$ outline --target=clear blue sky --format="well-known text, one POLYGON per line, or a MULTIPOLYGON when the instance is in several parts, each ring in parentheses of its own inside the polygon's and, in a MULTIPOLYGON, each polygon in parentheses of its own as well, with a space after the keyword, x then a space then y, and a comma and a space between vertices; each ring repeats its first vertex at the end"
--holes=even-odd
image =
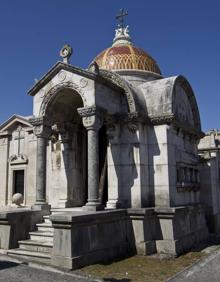
POLYGON ((27 96, 28 89, 32 87, 35 78, 39 79, 54 64, 59 60, 59 51, 64 43, 69 43, 73 48, 72 64, 85 68, 96 55, 105 48, 111 45, 116 25, 115 15, 123 6, 129 13, 126 22, 130 27, 131 35, 135 44, 150 53, 157 61, 164 76, 182 74, 188 79, 194 90, 199 107, 203 131, 212 128, 220 128, 220 92, 219 75, 220 53, 220 0, 159 0, 155 1, 143 0, 54 0, 0 0, 0 62, 1 66, 0 85, 0 95, 1 99, 0 110, 0 122, 2 122, 13 114, 28 115, 32 113, 32 97, 27 96))

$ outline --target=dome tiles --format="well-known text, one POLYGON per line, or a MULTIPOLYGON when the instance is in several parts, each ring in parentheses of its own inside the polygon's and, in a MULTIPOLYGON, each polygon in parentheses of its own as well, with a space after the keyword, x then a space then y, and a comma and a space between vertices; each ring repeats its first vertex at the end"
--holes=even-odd
POLYGON ((104 50, 94 59, 101 69, 104 69, 112 71, 116 70, 139 70, 146 71, 154 73, 161 75, 161 72, 155 60, 148 54, 142 49, 135 46, 129 42, 127 43, 120 43, 104 50))

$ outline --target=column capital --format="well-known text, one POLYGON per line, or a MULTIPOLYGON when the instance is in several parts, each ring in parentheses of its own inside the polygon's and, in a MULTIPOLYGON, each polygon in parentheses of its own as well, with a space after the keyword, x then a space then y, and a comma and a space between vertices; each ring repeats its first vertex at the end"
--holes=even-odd
POLYGON ((34 134, 38 137, 48 138, 51 132, 51 128, 49 119, 45 117, 35 117, 30 119, 29 118, 29 122, 33 125, 34 128, 33 129, 34 134))
POLYGON ((98 129, 102 126, 104 118, 106 111, 103 109, 99 107, 95 106, 91 106, 91 107, 78 108, 77 110, 79 114, 83 119, 83 123, 84 127, 88 130, 100 130, 98 129))

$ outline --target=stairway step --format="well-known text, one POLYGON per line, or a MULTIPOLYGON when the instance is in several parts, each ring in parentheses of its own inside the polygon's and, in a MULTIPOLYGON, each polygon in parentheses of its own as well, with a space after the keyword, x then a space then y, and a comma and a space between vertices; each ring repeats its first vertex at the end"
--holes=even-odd
POLYGON ((53 229, 52 224, 42 223, 38 224, 36 224, 37 228, 38 231, 47 232, 52 232, 53 234, 54 228, 53 229))
POLYGON ((36 241, 53 241, 53 236, 55 235, 51 232, 35 231, 37 232, 29 232, 30 238, 31 240, 36 241))
POLYGON ((32 261, 45 262, 50 262, 51 256, 49 253, 33 252, 35 251, 24 250, 19 248, 17 249, 13 249, 8 251, 7 254, 10 256, 17 257, 15 258, 27 260, 29 261, 32 260, 32 261))
POLYGON ((18 242, 19 244, 19 249, 32 251, 37 252, 46 253, 50 253, 52 252, 53 244, 52 242, 45 241, 43 242, 31 240, 23 240, 18 242))

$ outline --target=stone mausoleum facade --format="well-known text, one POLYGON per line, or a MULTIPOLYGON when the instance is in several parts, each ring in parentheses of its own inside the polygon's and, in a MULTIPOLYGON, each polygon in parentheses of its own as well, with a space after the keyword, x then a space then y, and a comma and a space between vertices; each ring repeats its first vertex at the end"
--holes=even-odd
MULTIPOLYGON (((208 238, 208 229, 207 218, 213 218, 210 231, 214 233, 219 231, 219 181, 219 154, 217 146, 211 135, 204 138, 212 138, 213 147, 205 147, 200 140, 204 135, 201 129, 200 116, 195 96, 189 82, 181 75, 164 78, 156 61, 147 53, 133 44, 127 27, 120 26, 116 31, 112 46, 106 49, 95 58, 86 70, 69 64, 69 58, 72 51, 70 46, 65 45, 61 51, 63 62, 57 62, 27 93, 33 97, 33 115, 27 117, 15 115, 0 126, 0 206, 12 206, 12 195, 19 193, 23 194, 25 208, 13 212, 15 218, 21 213, 31 213, 53 214, 50 218, 54 231, 51 246, 52 250, 50 254, 53 264, 73 268, 133 251, 144 255, 156 252, 175 255, 187 250, 195 244, 208 238), (210 164, 215 167, 216 175, 207 179, 203 173, 210 164)), ((30 216, 29 230, 18 239, 28 239, 27 232, 36 230, 30 216)), ((10 254, 29 256, 20 249, 12 250, 10 254)), ((3 216, 10 226, 16 225, 7 213, 3 216)), ((5 236, 5 231, 0 229, 0 237, 5 236)), ((16 241, 12 248, 19 247, 16 241)))

